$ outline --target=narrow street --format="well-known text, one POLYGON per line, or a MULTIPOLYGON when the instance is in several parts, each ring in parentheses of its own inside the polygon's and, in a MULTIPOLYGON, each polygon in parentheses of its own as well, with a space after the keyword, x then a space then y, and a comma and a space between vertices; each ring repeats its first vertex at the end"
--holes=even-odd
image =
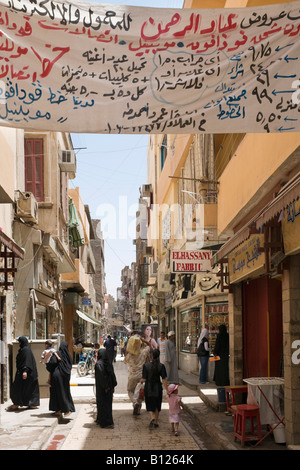
MULTIPOLYGON (((205 433, 186 411, 182 411, 182 421, 180 425, 178 438, 171 434, 168 419, 168 404, 164 397, 160 418, 159 429, 148 429, 149 419, 144 403, 140 416, 133 416, 131 403, 129 401, 126 389, 127 385, 127 366, 123 363, 123 359, 119 355, 114 366, 118 382, 114 396, 113 413, 115 425, 114 429, 102 429, 95 423, 96 407, 93 385, 95 380, 90 376, 79 378, 76 371, 76 367, 73 368, 71 392, 75 403, 76 412, 66 419, 62 419, 56 427, 48 441, 44 446, 44 450, 70 450, 143 451, 166 451, 170 450, 183 452, 187 451, 214 450, 218 449, 212 438, 205 433)), ((197 392, 193 391, 182 385, 179 390, 184 402, 199 399, 197 392)))

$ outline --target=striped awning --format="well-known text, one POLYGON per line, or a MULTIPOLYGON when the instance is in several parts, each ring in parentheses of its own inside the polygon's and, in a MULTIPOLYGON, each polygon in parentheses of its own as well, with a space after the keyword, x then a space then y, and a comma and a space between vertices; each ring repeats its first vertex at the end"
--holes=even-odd
POLYGON ((77 315, 85 321, 99 326, 102 326, 102 323, 86 313, 79 310, 76 310, 77 315))

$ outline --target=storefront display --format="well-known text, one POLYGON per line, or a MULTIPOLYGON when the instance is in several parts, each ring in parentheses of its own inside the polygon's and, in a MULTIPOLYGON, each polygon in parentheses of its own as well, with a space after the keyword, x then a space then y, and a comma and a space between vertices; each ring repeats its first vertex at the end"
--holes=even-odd
POLYGON ((210 347, 212 352, 214 348, 216 339, 218 332, 219 327, 221 324, 225 324, 228 332, 229 325, 228 308, 228 302, 223 302, 221 303, 207 303, 205 306, 205 324, 209 331, 209 338, 208 336, 210 347))
POLYGON ((202 307, 196 307, 198 308, 191 309, 181 312, 180 317, 180 351, 187 353, 197 353, 197 342, 201 331, 202 319, 202 307))

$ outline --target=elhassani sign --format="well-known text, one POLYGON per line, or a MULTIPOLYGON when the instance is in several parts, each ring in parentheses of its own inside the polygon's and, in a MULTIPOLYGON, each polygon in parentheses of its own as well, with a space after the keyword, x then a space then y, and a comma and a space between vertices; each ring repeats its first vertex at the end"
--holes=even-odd
POLYGON ((212 257, 212 250, 173 250, 171 255, 172 273, 188 273, 207 272, 211 272, 211 265, 210 261, 212 257))

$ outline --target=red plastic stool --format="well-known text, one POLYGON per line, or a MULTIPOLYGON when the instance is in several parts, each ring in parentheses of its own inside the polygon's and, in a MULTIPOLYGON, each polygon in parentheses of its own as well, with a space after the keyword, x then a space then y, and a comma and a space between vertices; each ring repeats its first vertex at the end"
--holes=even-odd
POLYGON ((260 417, 259 412, 259 407, 254 405, 242 404, 234 406, 234 437, 236 442, 236 438, 241 439, 241 445, 244 445, 245 441, 260 440, 262 436, 261 429, 260 417), (250 433, 246 431, 246 427, 247 419, 251 420, 250 421, 250 433), (256 420, 256 430, 255 427, 255 418, 256 420))

